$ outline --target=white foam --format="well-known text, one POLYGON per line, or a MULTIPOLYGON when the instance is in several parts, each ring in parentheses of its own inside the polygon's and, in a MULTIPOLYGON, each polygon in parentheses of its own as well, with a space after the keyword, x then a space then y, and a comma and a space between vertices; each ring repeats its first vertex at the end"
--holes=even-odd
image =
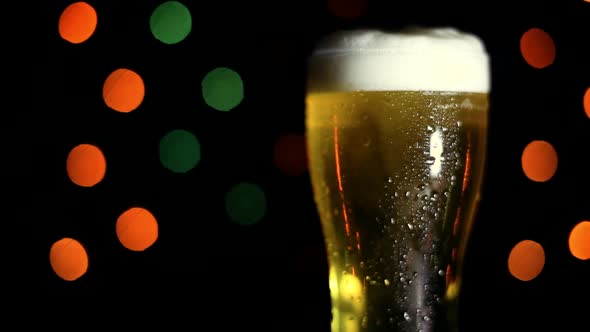
POLYGON ((388 32, 376 30, 357 30, 341 31, 328 36, 319 42, 309 61, 309 73, 308 90, 313 91, 360 91, 411 90, 481 92, 490 92, 490 78, 489 57, 481 39, 472 34, 447 27, 437 28, 411 28, 398 32, 388 32))

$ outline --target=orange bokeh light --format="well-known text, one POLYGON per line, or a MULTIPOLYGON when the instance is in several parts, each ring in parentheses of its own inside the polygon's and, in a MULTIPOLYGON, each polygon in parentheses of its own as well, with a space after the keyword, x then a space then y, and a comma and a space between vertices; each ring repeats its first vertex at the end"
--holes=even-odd
POLYGON ((353 19, 362 16, 366 12, 368 4, 368 0, 328 0, 328 7, 331 13, 335 16, 346 19, 353 19))
POLYGON ((67 173, 71 181, 76 184, 83 187, 91 187, 97 184, 104 178, 106 171, 106 160, 101 150, 96 146, 88 144, 80 144, 72 149, 67 157, 66 166, 67 173))
POLYGON ((531 240, 523 240, 515 245, 510 252, 508 259, 508 268, 511 275, 522 281, 529 281, 535 279, 541 272, 544 266, 545 260, 545 256, 543 248, 539 243, 531 240))
POLYGON ((557 169, 558 161, 557 153, 551 144, 548 142, 540 140, 536 140, 529 143, 522 152, 521 163, 522 168, 525 174, 530 180, 538 182, 545 182, 552 178, 557 169))
POLYGON ((590 86, 586 91, 583 98, 583 106, 586 114, 590 119, 590 86))
POLYGON ((86 250, 79 241, 71 238, 64 238, 55 242, 50 249, 50 264, 55 273, 61 278, 67 281, 73 281, 81 277, 87 272, 88 266, 88 258, 86 250))
POLYGON ((97 24, 97 15, 95 9, 86 2, 77 2, 69 5, 62 13, 59 19, 58 28, 59 34, 63 39, 75 44, 81 43, 89 39, 95 31, 97 24))
POLYGON ((296 134, 287 134, 282 136, 275 142, 273 150, 273 161, 274 165, 287 175, 292 176, 297 176, 305 172, 307 168, 307 164, 306 141, 304 135, 296 134))
POLYGON ((154 244, 158 237, 158 224, 156 219, 151 212, 143 208, 137 207, 133 207, 121 214, 117 220, 116 225, 116 233, 119 240, 124 247, 133 251, 143 251, 145 250, 154 244))
POLYGON ((551 36, 543 30, 539 28, 531 28, 523 34, 520 40, 520 51, 525 61, 531 66, 538 69, 544 68, 550 65, 554 62, 556 54, 555 45, 551 36))
POLYGON ((590 221, 582 221, 575 226, 570 233, 569 239, 568 243, 571 254, 575 257, 579 259, 584 260, 590 259, 590 221))
POLYGON ((103 99, 106 105, 112 109, 119 112, 126 113, 133 111, 142 103, 145 95, 145 87, 142 78, 134 71, 122 68, 114 71, 108 76, 103 85, 103 99))

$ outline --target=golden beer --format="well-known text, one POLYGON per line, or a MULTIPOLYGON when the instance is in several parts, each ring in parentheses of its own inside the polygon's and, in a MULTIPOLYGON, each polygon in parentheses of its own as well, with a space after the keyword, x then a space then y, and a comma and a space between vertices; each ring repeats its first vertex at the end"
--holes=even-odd
POLYGON ((306 116, 307 139, 312 183, 328 253, 330 290, 332 299, 332 331, 455 331, 457 321, 457 300, 460 287, 462 259, 479 198, 485 164, 489 91, 487 58, 476 38, 453 30, 417 30, 409 34, 390 34, 373 31, 344 32, 323 44, 310 60, 306 116), (404 59, 405 70, 414 69, 423 78, 396 76, 400 72, 377 71, 378 64, 392 70, 391 63, 418 49, 413 47, 416 43, 437 50, 457 71, 455 76, 445 78, 437 75, 448 74, 448 67, 440 71, 422 71, 438 61, 434 53, 418 60, 416 66, 404 59), (457 82, 455 77, 477 76, 457 82), (443 52, 456 53, 457 61, 443 52), (462 60, 475 58, 471 65, 462 60), (454 46, 445 48, 443 41, 454 46))

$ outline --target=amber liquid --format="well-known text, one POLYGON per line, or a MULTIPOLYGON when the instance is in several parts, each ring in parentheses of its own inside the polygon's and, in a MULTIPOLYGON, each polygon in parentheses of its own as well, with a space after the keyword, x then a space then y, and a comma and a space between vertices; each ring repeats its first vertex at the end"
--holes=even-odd
POLYGON ((327 247, 330 270, 329 278, 332 304, 332 332, 399 331, 409 332, 456 331, 457 301, 460 284, 462 260, 480 195, 486 151, 488 95, 479 93, 400 91, 309 93, 307 97, 306 124, 312 184, 327 247))

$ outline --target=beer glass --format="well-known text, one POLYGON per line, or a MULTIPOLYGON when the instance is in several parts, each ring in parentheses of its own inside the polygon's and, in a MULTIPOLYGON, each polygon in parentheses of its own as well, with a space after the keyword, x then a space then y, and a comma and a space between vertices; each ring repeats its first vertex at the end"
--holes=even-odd
POLYGON ((328 254, 333 332, 380 331, 424 332, 457 330, 457 306, 465 249, 480 196, 485 161, 490 80, 489 59, 482 41, 473 34, 448 27, 410 28, 402 31, 354 30, 336 32, 321 40, 309 60, 306 100, 306 130, 312 185, 328 254))

